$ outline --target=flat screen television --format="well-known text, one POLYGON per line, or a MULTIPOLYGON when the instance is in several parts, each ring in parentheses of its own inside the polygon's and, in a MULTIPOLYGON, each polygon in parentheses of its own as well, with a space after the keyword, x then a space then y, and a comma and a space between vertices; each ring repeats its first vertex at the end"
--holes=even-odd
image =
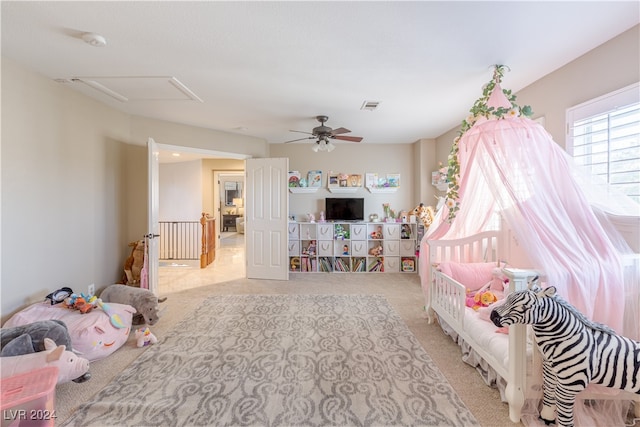
POLYGON ((331 221, 364 221, 364 198, 325 198, 326 216, 326 220, 331 221))

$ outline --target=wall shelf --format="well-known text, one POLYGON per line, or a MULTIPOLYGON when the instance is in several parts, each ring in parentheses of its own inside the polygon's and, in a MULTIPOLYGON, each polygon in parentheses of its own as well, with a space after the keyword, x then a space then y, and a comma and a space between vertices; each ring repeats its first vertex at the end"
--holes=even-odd
POLYGON ((329 187, 327 188, 330 192, 335 193, 355 193, 360 187, 329 187))
POLYGON ((377 188, 373 188, 367 187, 370 193, 395 193, 399 187, 389 187, 377 188))
POLYGON ((289 191, 292 193, 314 193, 318 191, 320 187, 289 187, 289 191))

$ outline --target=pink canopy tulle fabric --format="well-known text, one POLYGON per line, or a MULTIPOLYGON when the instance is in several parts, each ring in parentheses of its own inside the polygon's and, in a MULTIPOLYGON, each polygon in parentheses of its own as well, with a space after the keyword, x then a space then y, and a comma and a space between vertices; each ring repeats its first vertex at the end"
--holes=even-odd
MULTIPOLYGON (((512 234, 518 251, 505 255, 510 267, 533 268, 543 273, 546 283, 557 288, 559 294, 592 320, 606 324, 618 332, 636 340, 640 339, 639 295, 640 291, 637 268, 635 272, 623 269, 623 258, 634 252, 608 220, 609 215, 639 215, 640 206, 622 194, 614 194, 610 188, 589 178, 555 142, 541 125, 527 118, 515 117, 496 120, 479 119, 459 140, 459 197, 460 209, 452 223, 447 222, 448 208, 444 205, 423 240, 420 251, 429 254, 425 240, 462 238, 487 230, 508 229, 512 234)), ((421 274, 426 275, 428 271, 428 256, 421 256, 421 274)))

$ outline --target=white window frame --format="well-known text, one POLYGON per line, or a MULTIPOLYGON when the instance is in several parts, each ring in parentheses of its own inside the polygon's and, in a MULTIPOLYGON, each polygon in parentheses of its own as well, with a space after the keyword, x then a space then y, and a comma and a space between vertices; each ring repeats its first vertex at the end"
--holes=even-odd
MULTIPOLYGON (((574 144, 573 131, 574 123, 588 118, 613 112, 627 107, 631 105, 640 103, 640 82, 639 82, 575 106, 568 108, 566 112, 566 150, 570 156, 574 157, 574 144)), ((637 177, 635 183, 640 183, 640 168, 634 172, 637 172, 637 177)), ((640 195, 635 194, 630 196, 640 203, 640 195)), ((617 184, 611 184, 614 188, 617 184)))

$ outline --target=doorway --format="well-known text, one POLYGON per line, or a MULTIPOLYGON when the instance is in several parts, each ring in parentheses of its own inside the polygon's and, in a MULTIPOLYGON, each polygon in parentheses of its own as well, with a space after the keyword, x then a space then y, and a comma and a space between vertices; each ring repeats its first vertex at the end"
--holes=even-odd
MULTIPOLYGON (((164 294, 245 277, 245 245, 244 236, 234 232, 235 236, 226 236, 221 240, 219 222, 223 219, 219 217, 220 197, 220 189, 213 177, 216 170, 225 170, 237 177, 241 177, 244 185, 244 160, 250 156, 201 150, 192 151, 187 147, 166 146, 162 144, 159 164, 160 198, 178 193, 182 196, 189 193, 199 207, 196 220, 199 220, 200 213, 205 212, 216 217, 216 254, 214 262, 201 270, 199 260, 158 260, 158 292, 164 294), (176 177, 175 168, 167 167, 166 172, 172 178, 163 180, 163 164, 179 161, 192 162, 196 159, 195 168, 189 168, 191 181, 181 183, 180 176, 176 177), (162 181, 171 181, 171 191, 163 188, 162 181), (200 185, 194 182, 193 173, 200 175, 200 185), (180 185, 184 186, 182 191, 175 188, 180 185), (193 191, 196 185, 201 191, 193 191), (163 153, 168 160, 163 162, 163 153), (175 153, 181 153, 179 157, 175 153)), ((236 204, 229 207, 238 210, 239 204, 236 199, 236 204)), ((242 194, 239 187, 239 193, 228 193, 229 196, 242 194)), ((179 200, 175 203, 185 203, 179 200)), ((242 201, 242 210, 245 202, 242 201)), ((231 203, 235 202, 231 197, 231 203)))

